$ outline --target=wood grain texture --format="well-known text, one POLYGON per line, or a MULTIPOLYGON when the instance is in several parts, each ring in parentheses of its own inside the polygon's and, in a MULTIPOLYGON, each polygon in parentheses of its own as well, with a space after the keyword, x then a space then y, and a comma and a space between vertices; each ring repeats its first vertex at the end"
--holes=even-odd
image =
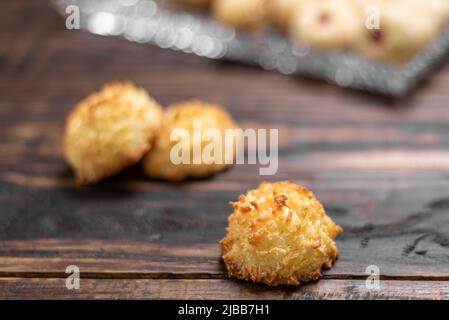
POLYGON ((247 299, 254 300, 263 299, 278 300, 282 299, 297 300, 310 300, 319 299, 336 300, 369 298, 370 299, 449 299, 449 289, 446 282, 438 281, 429 282, 425 281, 381 281, 380 290, 368 290, 363 280, 329 280, 312 283, 299 287, 280 287, 272 288, 262 285, 250 284, 234 280, 211 280, 197 279, 193 280, 165 279, 138 280, 80 279, 80 290, 68 290, 65 285, 65 279, 0 278, 0 296, 6 299, 112 299, 180 299, 187 300, 220 299, 247 299))
POLYGON ((207 298, 431 298, 448 298, 449 281, 449 64, 442 66, 409 97, 401 100, 390 100, 339 88, 322 82, 279 74, 128 42, 64 29, 64 22, 49 6, 47 1, 1 1, 0 12, 0 275, 0 297, 51 297, 74 298, 60 286, 66 265, 77 264, 88 278, 80 297, 176 298, 203 295, 207 298), (95 186, 77 187, 61 153, 61 138, 66 116, 77 101, 106 82, 114 80, 131 80, 147 89, 163 105, 195 98, 225 105, 242 127, 275 128, 280 132, 279 171, 275 177, 260 177, 257 166, 237 166, 211 179, 175 184, 144 179, 139 164, 95 186), (317 283, 292 290, 269 288, 227 280, 217 243, 224 236, 227 217, 231 210, 227 203, 263 181, 289 179, 308 186, 325 205, 329 215, 346 230, 337 240, 341 255, 334 268, 325 272, 325 278, 317 283), (373 264, 380 267, 385 290, 374 294, 363 290, 366 266, 373 264))

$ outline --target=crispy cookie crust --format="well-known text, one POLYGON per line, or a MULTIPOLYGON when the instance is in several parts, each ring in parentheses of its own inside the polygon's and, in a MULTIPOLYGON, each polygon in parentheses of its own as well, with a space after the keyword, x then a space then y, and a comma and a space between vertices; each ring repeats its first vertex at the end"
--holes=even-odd
POLYGON ((138 161, 150 149, 153 139, 159 128, 162 115, 162 109, 147 93, 144 89, 138 88, 129 82, 124 83, 113 83, 105 85, 101 90, 90 95, 77 104, 67 120, 64 141, 64 148, 66 159, 75 172, 77 179, 81 184, 94 183, 106 177, 114 175, 126 167, 138 161))
MULTIPOLYGON (((229 164, 221 163, 213 163, 207 164, 203 162, 196 164, 193 163, 193 145, 201 145, 203 149, 210 142, 194 136, 193 127, 194 122, 201 122, 201 133, 208 129, 218 129, 222 136, 225 137, 225 129, 236 129, 237 125, 226 110, 217 105, 205 103, 200 101, 190 101, 170 106, 165 113, 162 121, 163 125, 154 143, 154 147, 145 157, 143 161, 144 172, 150 177, 173 181, 180 181, 189 178, 199 178, 206 177, 223 170, 229 166, 229 164), (190 147, 189 152, 191 156, 191 164, 174 164, 170 158, 170 153, 174 145, 180 142, 176 140, 170 141, 171 135, 175 129, 181 129, 185 130, 189 133, 190 141, 189 143, 190 147)), ((222 152, 226 155, 229 146, 224 145, 222 152)), ((235 148, 236 138, 235 138, 231 148, 235 148)))
POLYGON ((280 285, 295 285, 320 278, 322 268, 330 268, 338 255, 338 250, 333 240, 338 234, 342 232, 342 228, 334 223, 326 214, 324 208, 310 191, 303 187, 290 182, 285 181, 274 183, 262 183, 258 188, 240 196, 237 202, 231 202, 235 212, 228 217, 228 234, 220 242, 224 261, 227 267, 230 276, 249 281, 260 282, 273 286, 280 285))

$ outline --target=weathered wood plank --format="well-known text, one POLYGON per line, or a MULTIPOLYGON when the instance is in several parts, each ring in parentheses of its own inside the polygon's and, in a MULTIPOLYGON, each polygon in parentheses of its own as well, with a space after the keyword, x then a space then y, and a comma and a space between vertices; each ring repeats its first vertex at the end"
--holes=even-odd
MULTIPOLYGON (((230 208, 227 203, 249 188, 255 187, 262 177, 246 175, 243 168, 235 168, 214 179, 180 184, 164 184, 139 178, 138 167, 131 172, 96 186, 81 188, 75 186, 67 171, 59 178, 4 172, 0 178, 2 209, 0 213, 0 257, 0 271, 23 267, 25 271, 41 271, 56 272, 71 262, 53 257, 64 256, 64 241, 73 239, 70 244, 74 249, 80 241, 85 249, 72 252, 88 269, 97 272, 111 268, 117 272, 126 271, 132 266, 132 272, 191 272, 192 266, 200 265, 201 272, 219 273, 223 271, 220 261, 217 243, 223 237, 230 208), (110 242, 114 240, 121 241, 124 245, 149 247, 146 258, 135 257, 131 251, 125 264, 120 258, 122 253, 111 250, 110 242), (187 248, 200 248, 206 244, 202 254, 191 260, 180 255, 177 263, 175 255, 154 255, 159 245, 178 253, 187 248), (36 238, 60 238, 61 251, 55 244, 51 249, 52 257, 47 256, 47 243, 36 238), (99 246, 111 258, 105 261, 96 253, 99 246), (16 248, 13 239, 28 239, 16 248), (88 242, 82 242, 84 238, 92 239, 92 248, 88 242), (164 263, 169 259, 175 263, 164 263), (91 260, 93 255, 98 261, 91 260), (33 250, 26 249, 31 245, 33 250)), ((377 264, 385 275, 432 275, 447 276, 449 272, 449 248, 448 244, 449 226, 449 181, 439 173, 391 173, 343 171, 313 173, 284 166, 277 178, 297 180, 311 188, 325 204, 331 217, 346 229, 337 241, 341 252, 340 260, 328 274, 363 274, 368 265, 377 264)))
POLYGON ((368 290, 363 280, 324 280, 298 287, 269 287, 262 285, 256 285, 233 280, 174 280, 160 279, 136 280, 80 279, 80 290, 68 290, 65 285, 65 279, 0 278, 0 299, 144 299, 249 299, 253 300, 264 299, 299 299, 303 300, 314 299, 449 299, 449 282, 441 281, 422 282, 381 280, 379 290, 368 290))
MULTIPOLYGON (((227 273, 220 259, 220 252, 217 244, 198 244, 186 246, 178 245, 166 245, 159 243, 149 243, 145 241, 82 239, 39 239, 8 241, 2 241, 0 247, 0 274, 41 273, 63 273, 68 265, 76 264, 85 272, 94 273, 106 273, 134 277, 151 277, 158 274, 189 275, 201 277, 205 275, 222 277, 227 273)), ((352 276, 366 276, 366 268, 370 265, 377 265, 380 269, 381 276, 389 278, 437 278, 448 279, 449 273, 445 248, 440 249, 438 235, 431 234, 412 237, 410 246, 403 248, 403 238, 386 238, 382 240, 377 237, 360 238, 357 242, 347 238, 338 241, 341 254, 334 267, 324 272, 325 275, 343 279, 352 276)), ((390 233, 387 228, 385 234, 390 233)))

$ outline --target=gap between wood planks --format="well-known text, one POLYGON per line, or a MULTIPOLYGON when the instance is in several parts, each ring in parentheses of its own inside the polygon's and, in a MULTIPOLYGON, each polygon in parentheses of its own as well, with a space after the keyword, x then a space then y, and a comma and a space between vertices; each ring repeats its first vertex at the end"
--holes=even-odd
MULTIPOLYGON (((79 276, 83 279, 131 279, 169 279, 200 280, 209 279, 213 280, 230 279, 226 273, 182 273, 178 274, 172 273, 145 273, 107 272, 103 273, 99 272, 84 272, 79 276)), ((0 271, 0 278, 66 278, 68 274, 60 272, 6 272, 0 271)), ((449 276, 406 276, 408 275, 398 276, 381 275, 379 280, 407 281, 449 281, 449 276)), ((362 275, 337 274, 333 275, 323 275, 321 280, 366 280, 368 276, 362 275)))

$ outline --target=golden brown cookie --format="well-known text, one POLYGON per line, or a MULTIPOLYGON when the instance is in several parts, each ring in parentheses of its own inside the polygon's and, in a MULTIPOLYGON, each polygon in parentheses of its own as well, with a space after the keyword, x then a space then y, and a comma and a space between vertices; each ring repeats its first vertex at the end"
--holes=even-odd
MULTIPOLYGON (((229 114, 221 106, 196 101, 192 101, 174 105, 168 108, 163 118, 163 124, 152 149, 144 158, 143 167, 146 174, 151 177, 174 181, 179 181, 190 177, 197 178, 208 176, 223 170, 230 165, 225 159, 225 155, 235 155, 235 145, 237 136, 231 137, 232 144, 225 145, 225 129, 233 130, 238 127, 229 114), (211 142, 213 138, 204 136, 212 128, 222 136, 221 160, 215 157, 215 152, 208 152, 207 146, 212 146, 211 142), (204 156, 212 155, 211 159, 206 161, 204 156), (187 155, 187 161, 183 160, 182 155, 187 155), (184 150, 180 149, 185 146, 184 150)), ((234 158, 231 156, 231 165, 234 158)), ((217 146, 216 150, 221 149, 217 146)))
POLYGON ((234 27, 238 29, 247 30, 249 31, 257 29, 264 25, 267 19, 267 0, 213 0, 212 9, 214 18, 223 23, 234 27))
POLYGON ((296 8, 291 19, 289 28, 290 36, 299 43, 315 48, 324 49, 346 49, 360 31, 362 23, 362 19, 357 13, 354 7, 349 1, 343 0, 316 0, 314 1, 309 1, 296 8))
POLYGON ((150 149, 152 141, 159 127, 162 114, 161 108, 147 93, 144 89, 136 87, 130 83, 113 83, 105 85, 99 92, 93 93, 77 104, 67 120, 64 141, 64 148, 66 159, 74 170, 79 183, 93 183, 119 172, 126 167, 138 161, 150 149))
POLYGON ((270 285, 297 285, 304 282, 320 278, 322 267, 330 268, 338 255, 338 250, 333 240, 338 234, 342 232, 342 228, 337 225, 327 216, 323 207, 311 192, 304 188, 289 181, 271 183, 262 183, 258 188, 240 196, 237 202, 231 203, 235 212, 229 216, 228 221, 227 236, 220 242, 224 261, 231 276, 248 281, 261 282, 270 285))

